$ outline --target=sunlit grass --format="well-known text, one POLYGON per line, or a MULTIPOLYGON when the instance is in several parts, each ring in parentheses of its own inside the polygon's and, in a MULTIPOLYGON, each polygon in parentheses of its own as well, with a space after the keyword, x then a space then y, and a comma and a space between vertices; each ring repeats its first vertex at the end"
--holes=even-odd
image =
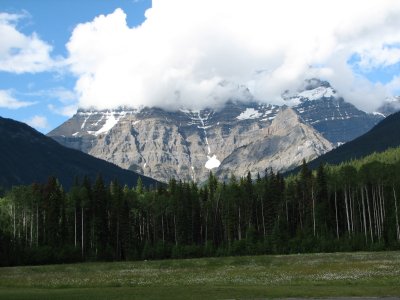
POLYGON ((265 256, 253 256, 153 261, 102 263, 91 263, 3 268, 0 269, 0 298, 9 299, 41 299, 45 295, 53 295, 49 298, 68 299, 67 295, 76 299, 123 299, 127 295, 131 295, 130 299, 145 299, 154 297, 154 299, 202 299, 198 294, 210 299, 235 298, 283 297, 304 296, 400 296, 400 252, 362 252, 360 253, 347 253, 265 256))

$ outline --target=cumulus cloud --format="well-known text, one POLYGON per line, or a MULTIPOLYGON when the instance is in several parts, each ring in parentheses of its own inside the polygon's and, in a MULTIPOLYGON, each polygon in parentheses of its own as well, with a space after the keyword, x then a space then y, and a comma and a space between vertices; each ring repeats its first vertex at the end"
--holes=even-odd
POLYGON ((48 97, 56 99, 59 103, 59 105, 49 104, 48 107, 50 111, 57 114, 68 117, 72 117, 76 112, 78 108, 77 95, 72 91, 68 89, 62 87, 58 87, 52 89, 43 91, 44 95, 48 97))
POLYGON ((171 109, 182 107, 197 108, 208 106, 217 107, 231 97, 247 100, 245 93, 237 93, 238 86, 246 85, 257 100, 272 103, 280 103, 283 90, 300 87, 304 79, 317 76, 329 80, 345 98, 366 110, 375 108, 388 92, 386 85, 372 83, 354 71, 348 61, 355 55, 361 58, 357 67, 364 69, 389 66, 399 62, 400 24, 400 2, 396 0, 347 1, 293 0, 270 1, 260 0, 153 0, 152 7, 146 11, 146 21, 138 27, 129 27, 126 22, 126 14, 120 8, 108 15, 100 15, 90 22, 77 25, 73 32, 67 45, 69 54, 67 60, 69 68, 77 78, 75 89, 78 95, 80 107, 112 108, 118 106, 158 106, 171 109))
POLYGON ((18 109, 24 107, 30 106, 34 104, 36 103, 34 102, 21 101, 17 99, 12 95, 12 91, 6 90, 0 90, 0 106, 1 108, 14 109, 18 109))
POLYGON ((400 48, 394 47, 395 48, 385 46, 377 48, 366 49, 360 53, 360 57, 359 66, 366 69, 384 67, 390 66, 395 64, 400 61, 400 48))
POLYGON ((36 96, 49 98, 58 100, 60 102, 64 104, 69 104, 77 102, 77 96, 75 92, 64 87, 58 86, 60 87, 55 87, 47 89, 38 90, 26 93, 24 94, 31 97, 33 96, 36 97, 36 96))
POLYGON ((48 107, 49 110, 56 114, 61 115, 67 117, 72 117, 76 112, 78 108, 78 105, 74 104, 61 106, 57 106, 53 104, 49 104, 48 107))
POLYGON ((16 73, 34 73, 48 70, 54 67, 55 63, 50 56, 50 52, 52 51, 52 47, 41 39, 39 37, 35 32, 30 35, 26 35, 17 30, 17 23, 24 17, 23 15, 4 13, 0 13, 0 34, 1 38, 0 47, 0 71, 16 73))
POLYGON ((61 103, 66 104, 68 104, 73 103, 77 101, 77 97, 75 93, 71 90, 67 89, 63 87, 57 87, 44 91, 45 95, 46 94, 50 97, 58 99, 61 103))
POLYGON ((398 76, 394 76, 392 80, 387 84, 387 86, 391 92, 391 94, 396 95, 400 95, 400 75, 396 75, 398 76))
POLYGON ((26 123, 32 127, 36 128, 34 129, 45 130, 49 128, 49 124, 47 118, 44 116, 36 115, 31 118, 27 120, 25 120, 25 124, 26 123))
POLYGON ((53 103, 48 104, 47 107, 50 111, 56 114, 64 116, 69 117, 73 116, 76 112, 78 108, 78 101, 76 93, 72 90, 62 87, 53 87, 55 88, 44 89, 26 93, 22 94, 31 97, 36 97, 45 98, 51 101, 53 103))

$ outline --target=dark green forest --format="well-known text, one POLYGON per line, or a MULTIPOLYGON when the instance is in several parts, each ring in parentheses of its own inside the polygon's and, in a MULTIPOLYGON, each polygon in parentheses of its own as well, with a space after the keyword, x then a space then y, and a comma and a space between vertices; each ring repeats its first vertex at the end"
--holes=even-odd
POLYGON ((265 173, 252 178, 250 174, 243 178, 231 177, 228 182, 219 182, 212 172, 204 185, 171 180, 169 184, 146 188, 139 179, 134 187, 122 186, 115 181, 107 185, 100 176, 92 183, 87 178, 77 179, 69 190, 65 191, 56 178, 50 177, 46 184, 33 184, 29 186, 16 186, 6 192, 0 200, 0 265, 13 265, 59 263, 90 261, 156 259, 213 256, 373 250, 400 249, 399 207, 400 183, 400 147, 336 166, 322 165, 312 172, 304 161, 299 173, 286 178, 266 168, 265 173))

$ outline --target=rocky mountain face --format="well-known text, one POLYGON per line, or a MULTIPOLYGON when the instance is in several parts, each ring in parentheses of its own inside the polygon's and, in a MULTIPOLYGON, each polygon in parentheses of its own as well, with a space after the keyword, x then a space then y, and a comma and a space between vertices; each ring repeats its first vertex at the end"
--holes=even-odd
POLYGON ((268 167, 272 167, 276 170, 285 170, 300 163, 303 158, 313 158, 332 149, 332 144, 310 126, 304 123, 300 116, 290 108, 282 109, 272 106, 265 106, 263 111, 231 103, 227 108, 219 112, 209 110, 168 112, 158 109, 144 109, 140 111, 129 111, 123 110, 102 112, 94 111, 79 111, 68 123, 52 131, 49 135, 62 144, 85 151, 93 156, 104 159, 125 168, 165 182, 172 177, 187 180, 204 181, 207 177, 210 169, 222 177, 227 177, 232 173, 238 176, 244 176, 249 170, 253 173, 262 172, 268 167))
POLYGON ((317 80, 309 80, 303 89, 295 93, 285 92, 283 97, 287 104, 283 107, 252 102, 245 103, 230 101, 222 109, 214 110, 208 109, 197 111, 183 109, 171 112, 156 108, 145 108, 137 110, 123 108, 116 110, 99 111, 89 110, 79 110, 71 119, 52 131, 48 135, 63 145, 82 151, 116 164, 125 168, 165 182, 172 177, 187 180, 204 181, 211 169, 222 178, 227 178, 232 173, 238 176, 244 176, 249 171, 254 174, 258 172, 263 173, 267 167, 271 167, 276 171, 283 171, 300 164, 303 159, 310 160, 332 149, 336 144, 346 142, 368 130, 384 117, 362 112, 339 97, 329 83, 317 80))
POLYGON ((233 150, 223 161, 216 174, 226 180, 230 173, 243 176, 243 170, 247 170, 251 172, 254 178, 257 172, 262 173, 266 167, 270 167, 274 170, 284 171, 293 168, 300 164, 303 159, 309 160, 325 153, 332 149, 332 144, 313 128, 305 123, 297 113, 289 107, 279 112, 273 120, 271 125, 259 131, 256 137, 244 145, 233 150))
POLYGON ((328 82, 316 79, 306 80, 303 90, 292 95, 284 94, 283 97, 302 117, 307 123, 311 125, 327 139, 335 145, 339 145, 352 140, 368 131, 381 120, 385 117, 379 114, 369 114, 356 108, 355 106, 347 102, 332 88, 328 82))

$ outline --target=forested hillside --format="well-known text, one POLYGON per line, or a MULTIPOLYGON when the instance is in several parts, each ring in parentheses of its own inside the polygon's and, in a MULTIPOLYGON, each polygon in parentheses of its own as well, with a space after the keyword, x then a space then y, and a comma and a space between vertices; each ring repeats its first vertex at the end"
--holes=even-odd
MULTIPOLYGON (((64 147, 59 144, 50 138, 38 132, 34 129, 23 123, 0 117, 0 186, 8 188, 14 185, 29 184, 34 182, 45 183, 49 176, 56 176, 64 187, 71 187, 76 176, 82 177, 87 176, 94 180, 97 173, 102 173, 106 182, 117 179, 121 182, 129 184, 133 184, 137 181, 139 174, 121 168, 113 164, 91 156, 82 152, 64 147)), ((142 177, 144 184, 149 185, 158 183, 153 179, 143 176, 142 177)))
MULTIPOLYGON (((320 156, 309 163, 309 167, 312 169, 316 169, 321 164, 337 164, 354 159, 358 159, 376 152, 381 152, 386 150, 391 147, 396 147, 400 146, 400 136, 397 131, 400 127, 400 111, 385 118, 368 132, 363 135, 332 150, 327 153, 320 156)), ((297 173, 301 168, 297 168, 289 173, 297 173)))
POLYGON ((285 178, 268 170, 264 176, 240 178, 231 177, 228 183, 218 182, 214 175, 210 174, 207 184, 201 187, 191 183, 172 180, 168 185, 149 190, 143 187, 140 179, 134 188, 122 186, 115 182, 107 187, 99 176, 93 184, 86 179, 77 183, 66 193, 55 178, 50 178, 47 184, 15 187, 0 200, 0 261, 2 265, 99 260, 117 260, 278 253, 291 253, 366 250, 399 249, 400 243, 399 213, 400 177, 400 147, 338 166, 320 166, 317 171, 311 172, 305 163, 298 175, 285 178))

